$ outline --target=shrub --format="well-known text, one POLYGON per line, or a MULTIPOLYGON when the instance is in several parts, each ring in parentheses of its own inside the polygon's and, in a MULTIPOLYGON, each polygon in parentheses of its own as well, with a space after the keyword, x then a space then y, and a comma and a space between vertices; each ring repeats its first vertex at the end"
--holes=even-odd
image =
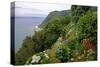
POLYGON ((69 47, 65 45, 61 45, 58 49, 57 54, 57 58, 62 62, 67 62, 70 58, 70 48, 69 47))
POLYGON ((86 60, 94 60, 95 58, 95 52, 91 49, 90 48, 87 52, 86 60))
POLYGON ((95 45, 97 42, 97 17, 96 12, 90 11, 90 10, 86 13, 87 14, 82 17, 80 17, 80 19, 78 21, 77 25, 77 29, 76 30, 78 31, 78 35, 81 36, 81 39, 90 38, 95 45), (88 18, 88 19, 87 20, 87 18, 88 18))

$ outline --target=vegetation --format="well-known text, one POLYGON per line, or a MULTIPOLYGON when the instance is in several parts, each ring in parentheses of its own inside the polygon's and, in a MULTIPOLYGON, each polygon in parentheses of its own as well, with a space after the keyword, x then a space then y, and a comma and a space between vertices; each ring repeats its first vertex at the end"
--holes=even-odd
POLYGON ((61 62, 67 62, 69 60, 70 56, 70 48, 67 46, 62 44, 62 46, 58 48, 57 54, 57 58, 61 60, 61 62))
POLYGON ((24 40, 22 44, 22 46, 18 52, 16 54, 15 59, 15 63, 16 65, 20 65, 25 64, 28 58, 33 55, 34 51, 34 45, 33 47, 34 44, 30 36, 29 38, 28 35, 24 40))
POLYGON ((72 5, 72 6, 70 10, 60 11, 54 11, 50 13, 39 27, 43 29, 39 31, 36 31, 34 35, 31 37, 26 37, 24 40, 20 49, 16 54, 15 59, 16 65, 29 64, 35 64, 52 63, 65 62, 86 61, 95 60, 97 59, 96 54, 97 56, 97 11, 96 7, 84 6, 72 5))
POLYGON ((86 11, 88 12, 83 16, 79 18, 81 19, 78 20, 77 26, 78 32, 82 39, 85 38, 90 38, 95 45, 97 42, 96 43, 97 39, 97 24, 96 26, 97 22, 97 18, 96 20, 97 17, 96 12, 93 12, 89 10, 90 11, 86 11), (87 18, 88 18, 88 19, 87 20, 87 18))
POLYGON ((50 21, 53 19, 58 18, 59 20, 67 15, 70 15, 70 10, 65 10, 61 11, 52 11, 46 18, 39 26, 40 28, 44 28, 48 23, 50 21))

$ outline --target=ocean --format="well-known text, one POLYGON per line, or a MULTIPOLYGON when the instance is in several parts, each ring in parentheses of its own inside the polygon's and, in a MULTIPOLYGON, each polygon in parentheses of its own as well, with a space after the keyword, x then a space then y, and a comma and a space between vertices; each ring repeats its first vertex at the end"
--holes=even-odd
POLYGON ((15 54, 19 49, 20 47, 21 49, 21 45, 26 36, 30 36, 34 34, 34 28, 38 25, 42 23, 45 17, 16 17, 15 20, 15 54))

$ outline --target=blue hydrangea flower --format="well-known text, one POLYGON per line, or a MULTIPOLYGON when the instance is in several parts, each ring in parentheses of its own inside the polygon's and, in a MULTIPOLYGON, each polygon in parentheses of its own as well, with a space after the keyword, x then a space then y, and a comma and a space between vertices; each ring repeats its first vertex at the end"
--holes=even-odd
POLYGON ((61 51, 60 47, 59 49, 58 47, 57 52, 60 53, 61 51))

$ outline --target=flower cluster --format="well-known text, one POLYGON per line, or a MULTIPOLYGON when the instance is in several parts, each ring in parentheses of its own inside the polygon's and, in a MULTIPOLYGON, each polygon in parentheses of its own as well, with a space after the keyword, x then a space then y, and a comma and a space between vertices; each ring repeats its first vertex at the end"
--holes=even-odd
POLYGON ((47 63, 49 58, 48 54, 45 52, 41 52, 37 54, 32 56, 32 61, 31 62, 32 64, 37 63, 47 63))
POLYGON ((38 56, 34 55, 33 57, 32 55, 32 59, 31 63, 38 63, 41 58, 42 57, 38 56))

